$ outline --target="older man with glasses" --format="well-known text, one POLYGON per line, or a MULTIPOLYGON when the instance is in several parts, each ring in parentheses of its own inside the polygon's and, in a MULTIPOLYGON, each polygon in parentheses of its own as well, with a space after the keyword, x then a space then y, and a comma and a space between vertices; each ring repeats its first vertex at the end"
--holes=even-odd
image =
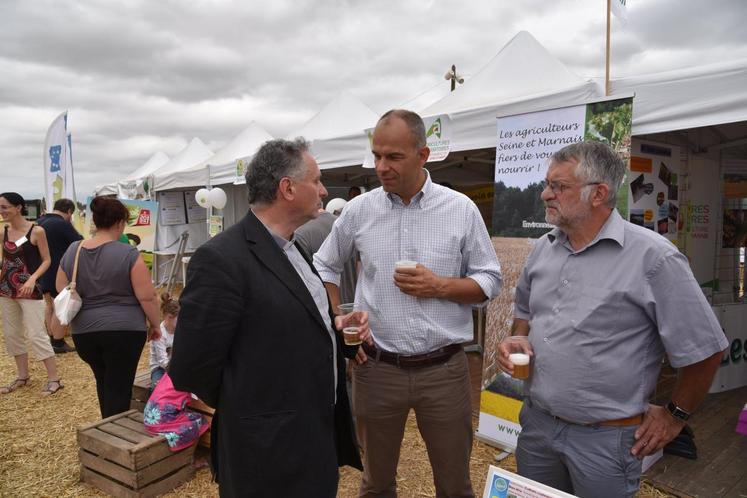
MULTIPOLYGON (((557 227, 538 240, 525 265, 516 289, 512 335, 528 336, 533 358, 531 375, 525 390, 528 394, 520 414, 521 432, 516 453, 519 474, 581 497, 633 497, 639 488, 642 458, 657 451, 677 436, 708 390, 728 342, 691 271, 687 259, 670 242, 655 232, 624 221, 614 206, 627 168, 612 148, 597 142, 582 142, 562 148, 552 156, 541 197, 546 207, 546 220, 557 227), (680 374, 668 406, 649 405, 648 398, 654 390, 664 353, 680 374)), ((514 366, 509 360, 508 339, 500 344, 500 368, 511 374, 514 366)))

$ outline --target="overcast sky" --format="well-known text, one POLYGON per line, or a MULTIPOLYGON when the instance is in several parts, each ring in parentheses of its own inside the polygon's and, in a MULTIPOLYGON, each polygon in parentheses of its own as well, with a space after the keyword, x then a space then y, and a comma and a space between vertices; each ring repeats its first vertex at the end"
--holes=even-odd
MULTIPOLYGON (((82 200, 99 184, 114 181, 133 171, 160 149, 172 158, 195 136, 216 151, 254 120, 274 136, 282 136, 299 127, 342 90, 348 90, 378 113, 399 105, 434 87, 449 88, 442 75, 453 63, 469 79, 520 30, 526 30, 572 70, 582 77, 601 77, 604 73, 605 0, 429 0, 270 0, 266 1, 172 0, 122 2, 83 0, 70 1, 2 0, 0 10, 0 191, 17 191, 29 198, 40 197, 43 190, 42 152, 47 128, 56 116, 68 109, 78 198, 82 200)), ((628 22, 624 27, 613 19, 613 78, 735 59, 747 59, 747 0, 628 0, 628 22)))

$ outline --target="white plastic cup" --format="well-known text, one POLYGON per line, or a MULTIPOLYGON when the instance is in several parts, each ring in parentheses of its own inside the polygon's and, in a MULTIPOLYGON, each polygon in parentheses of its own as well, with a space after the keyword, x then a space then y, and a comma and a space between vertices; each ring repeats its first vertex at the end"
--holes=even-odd
POLYGON ((529 378, 530 372, 530 355, 523 353, 513 353, 509 355, 509 361, 514 365, 513 372, 513 377, 515 378, 524 380, 529 378))
POLYGON ((416 261, 408 260, 400 260, 395 263, 395 269, 400 269, 407 268, 412 269, 416 268, 417 264, 417 262, 416 261))

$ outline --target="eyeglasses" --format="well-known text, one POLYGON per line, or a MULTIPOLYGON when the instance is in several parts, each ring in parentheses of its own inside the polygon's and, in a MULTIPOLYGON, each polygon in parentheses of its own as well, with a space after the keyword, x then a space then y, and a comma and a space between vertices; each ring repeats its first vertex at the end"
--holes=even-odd
MULTIPOLYGON (((540 182, 541 190, 543 191, 548 188, 557 196, 574 187, 574 185, 570 185, 561 183, 554 181, 550 181, 544 180, 540 182)), ((604 182, 587 182, 577 186, 582 187, 592 185, 598 185, 604 182)))

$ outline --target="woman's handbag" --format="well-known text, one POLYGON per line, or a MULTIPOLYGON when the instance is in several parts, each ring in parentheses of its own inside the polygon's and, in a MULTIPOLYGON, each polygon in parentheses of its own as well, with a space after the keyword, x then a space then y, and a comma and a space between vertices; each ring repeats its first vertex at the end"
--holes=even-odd
POLYGON ((76 281, 79 257, 83 242, 81 241, 78 246, 75 257, 71 281, 54 299, 54 310, 57 317, 62 325, 68 325, 76 315, 82 306, 82 300, 76 290, 76 281))

